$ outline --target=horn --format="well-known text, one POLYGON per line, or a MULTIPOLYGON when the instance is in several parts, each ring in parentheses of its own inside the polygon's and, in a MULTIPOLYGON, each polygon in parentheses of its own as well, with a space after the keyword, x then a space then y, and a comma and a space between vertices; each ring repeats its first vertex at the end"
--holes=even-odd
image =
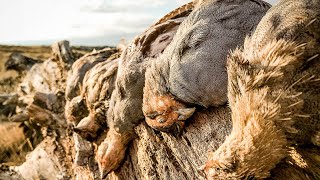
POLYGON ((178 120, 183 121, 187 119, 192 116, 196 109, 195 107, 193 108, 186 108, 180 109, 176 111, 175 112, 179 114, 178 120))

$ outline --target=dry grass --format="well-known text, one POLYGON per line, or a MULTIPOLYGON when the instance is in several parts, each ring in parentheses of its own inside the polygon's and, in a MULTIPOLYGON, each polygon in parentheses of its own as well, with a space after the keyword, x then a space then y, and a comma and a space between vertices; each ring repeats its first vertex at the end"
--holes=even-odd
POLYGON ((17 72, 12 70, 8 71, 6 71, 4 65, 7 60, 11 54, 11 53, 16 52, 18 52, 26 56, 36 59, 41 60, 45 60, 49 58, 51 54, 51 48, 48 46, 8 46, 0 45, 0 93, 9 93, 13 92, 17 84, 20 83, 20 79, 17 72))
POLYGON ((25 156, 27 152, 23 150, 23 146, 24 147, 29 144, 23 132, 23 128, 19 127, 19 123, 1 123, 0 126, 0 130, 1 134, 0 139, 0 163, 5 163, 9 165, 14 165, 22 163, 25 159, 25 156))
POLYGON ((4 65, 10 54, 14 52, 18 52, 26 56, 36 59, 41 60, 45 60, 49 58, 51 54, 51 48, 48 46, 8 46, 0 45, 0 74, 1 72, 0 80, 2 80, 6 78, 14 76, 15 78, 17 75, 18 74, 14 71, 5 71, 4 65))

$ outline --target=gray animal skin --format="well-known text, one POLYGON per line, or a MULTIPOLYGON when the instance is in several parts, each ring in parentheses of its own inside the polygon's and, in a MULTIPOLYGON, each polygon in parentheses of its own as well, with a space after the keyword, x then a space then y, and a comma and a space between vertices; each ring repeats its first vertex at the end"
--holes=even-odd
POLYGON ((169 119, 174 116, 183 121, 193 113, 195 109, 184 107, 181 103, 194 106, 198 105, 206 107, 223 105, 227 100, 227 82, 226 61, 228 52, 238 46, 242 45, 246 36, 252 33, 261 19, 270 7, 268 3, 258 0, 211 0, 197 2, 197 7, 180 26, 174 39, 159 58, 152 62, 146 73, 146 79, 144 91, 144 100, 143 109, 144 113, 147 118, 147 123, 152 127, 159 130, 165 130, 171 127, 174 123, 168 123, 168 121, 175 122, 175 120, 169 119), (181 107, 185 113, 187 110, 187 115, 183 114, 174 115, 170 116, 169 113, 177 113, 181 107), (160 103, 154 101, 165 101, 167 108, 155 105, 160 103), (154 97, 167 97, 172 100, 154 100, 154 97), (176 108, 170 101, 180 102, 176 108))
POLYGON ((107 174, 114 170, 119 166, 125 155, 126 149, 130 141, 135 138, 134 129, 144 118, 142 111, 142 105, 145 70, 148 65, 149 61, 163 52, 163 50, 171 41, 179 26, 185 17, 182 17, 169 20, 151 27, 142 34, 136 37, 132 43, 124 50, 119 60, 119 64, 115 82, 114 89, 111 96, 106 119, 107 124, 109 128, 106 139, 98 146, 97 159, 102 178, 107 176, 107 174))

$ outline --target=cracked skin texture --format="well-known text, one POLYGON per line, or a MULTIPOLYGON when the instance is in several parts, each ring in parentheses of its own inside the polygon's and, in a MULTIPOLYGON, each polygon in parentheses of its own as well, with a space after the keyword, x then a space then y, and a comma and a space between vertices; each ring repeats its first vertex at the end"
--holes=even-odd
MULTIPOLYGON (((75 132, 84 138, 91 141, 99 141, 99 129, 107 129, 107 134, 105 140, 99 146, 96 156, 102 177, 106 177, 108 173, 116 169, 124 158, 125 152, 129 142, 135 138, 133 128, 142 121, 144 117, 142 111, 142 97, 144 81, 144 74, 146 66, 151 58, 157 57, 169 43, 177 30, 184 17, 180 17, 176 19, 166 21, 150 28, 141 35, 136 38, 125 50, 119 59, 113 60, 114 56, 110 59, 101 61, 100 57, 104 55, 98 54, 98 63, 92 62, 92 58, 88 59, 82 59, 79 64, 83 64, 90 63, 90 68, 85 70, 86 72, 82 81, 81 91, 74 94, 71 100, 69 100, 66 106, 66 116, 69 121, 75 123, 76 127, 74 128, 75 132)), ((74 73, 78 72, 79 67, 74 67, 74 73)), ((69 91, 74 90, 71 84, 69 91)), ((68 80, 73 83, 75 81, 68 80)))
POLYGON ((143 88, 144 84, 145 70, 151 60, 163 52, 163 48, 171 41, 178 27, 184 18, 185 17, 181 17, 176 19, 170 20, 152 27, 139 36, 125 49, 120 58, 118 71, 115 83, 115 88, 112 93, 106 120, 107 124, 109 128, 106 139, 100 144, 96 158, 98 162, 99 167, 102 178, 106 177, 109 173, 117 168, 122 160, 129 142, 135 138, 134 129, 144 118, 142 110, 143 88), (113 155, 119 154, 119 156, 115 156, 113 155))

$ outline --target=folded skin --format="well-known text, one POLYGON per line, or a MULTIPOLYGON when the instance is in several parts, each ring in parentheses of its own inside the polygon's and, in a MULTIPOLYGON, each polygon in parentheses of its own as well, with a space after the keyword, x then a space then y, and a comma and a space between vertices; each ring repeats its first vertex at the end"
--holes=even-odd
POLYGON ((135 138, 134 127, 141 122, 144 118, 142 110, 142 102, 145 70, 150 60, 158 56, 162 53, 164 48, 170 43, 180 24, 191 11, 193 4, 187 4, 170 13, 133 40, 123 51, 119 59, 114 60, 115 57, 111 57, 106 60, 101 58, 100 53, 95 57, 82 58, 75 63, 68 80, 67 96, 68 102, 65 108, 67 119, 75 124, 74 131, 87 140, 99 142, 101 138, 98 130, 106 130, 107 134, 105 140, 99 145, 96 157, 102 178, 105 178, 109 173, 118 168, 125 155, 126 149, 131 140, 135 138), (77 87, 81 84, 80 88, 77 87))
POLYGON ((109 173, 118 168, 125 155, 126 148, 131 141, 135 138, 134 127, 138 125, 144 118, 142 110, 143 87, 145 80, 145 70, 149 62, 160 54, 166 46, 172 39, 184 17, 181 17, 173 20, 169 20, 152 27, 139 36, 125 49, 120 58, 118 71, 115 83, 115 88, 111 95, 108 112, 107 111, 106 123, 109 128, 106 139, 99 145, 98 152, 96 157, 102 178, 105 178, 109 173))
POLYGON ((272 169, 285 158, 289 156, 289 146, 317 146, 317 135, 320 129, 319 117, 320 93, 319 73, 320 67, 319 59, 320 47, 320 0, 284 0, 272 8, 261 21, 252 37, 248 38, 244 44, 244 48, 236 50, 228 59, 228 97, 232 113, 233 128, 231 133, 217 151, 209 155, 208 161, 204 167, 208 179, 260 179, 269 177, 272 169))
POLYGON ((208 0, 206 1, 196 1, 197 7, 180 26, 174 38, 162 55, 157 58, 146 71, 146 79, 143 98, 143 111, 148 125, 155 129, 163 131, 180 131, 183 129, 185 120, 191 116, 195 110, 196 105, 205 107, 222 105, 226 103, 227 99, 227 86, 226 59, 229 51, 243 44, 246 35, 251 34, 261 19, 270 7, 269 4, 259 0, 252 1, 248 0, 228 0, 224 1, 208 0))
POLYGON ((105 122, 107 112, 109 108, 109 103, 111 95, 115 88, 115 81, 117 73, 119 59, 109 59, 96 65, 87 72, 84 78, 80 96, 86 103, 86 107, 88 108, 89 112, 88 116, 85 117, 75 126, 74 131, 84 138, 88 140, 92 140, 99 136, 99 131, 103 131, 101 130, 107 128, 106 120, 105 122))
MULTIPOLYGON (((69 123, 71 123, 76 127, 84 117, 85 119, 81 124, 79 129, 83 132, 85 131, 84 125, 92 125, 97 124, 94 119, 95 106, 95 102, 100 102, 106 99, 111 95, 106 91, 112 91, 112 86, 108 87, 109 83, 105 86, 100 86, 104 83, 102 77, 110 76, 106 72, 103 68, 107 68, 117 61, 115 55, 110 56, 110 54, 115 53, 115 50, 105 49, 87 54, 74 62, 71 69, 68 74, 67 82, 66 87, 66 97, 65 116, 69 123), (102 87, 103 87, 106 92, 101 94, 100 93, 101 88, 99 90, 97 87, 102 87), (104 73, 95 73, 95 71, 101 71, 102 69, 104 73), (85 99, 87 95, 91 99, 85 99), (96 87, 97 88, 91 89, 90 87, 96 87), (111 61, 116 60, 113 62, 111 61), (90 110, 90 117, 89 115, 90 110)), ((108 79, 106 81, 112 80, 112 77, 108 79)))

